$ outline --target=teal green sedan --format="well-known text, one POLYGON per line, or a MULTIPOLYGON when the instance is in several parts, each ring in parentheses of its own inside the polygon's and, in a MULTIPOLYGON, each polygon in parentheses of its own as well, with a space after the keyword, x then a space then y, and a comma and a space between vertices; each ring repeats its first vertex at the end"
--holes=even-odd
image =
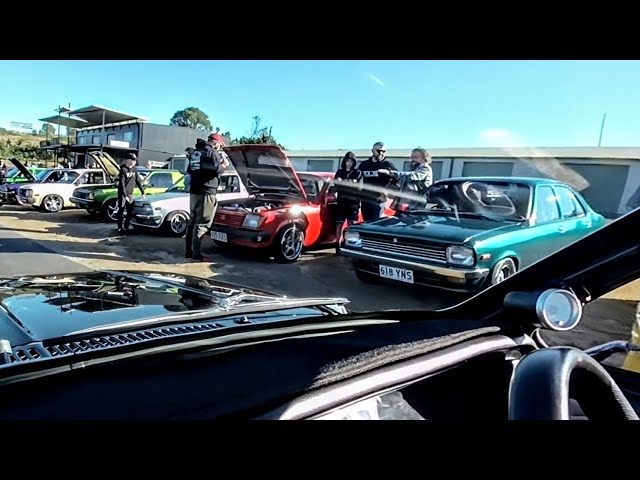
POLYGON ((387 217, 373 222, 356 224, 345 230, 340 253, 351 258, 357 277, 364 282, 378 282, 384 279, 393 281, 472 293, 502 281, 518 271, 600 228, 606 224, 605 218, 593 210, 579 193, 567 185, 550 179, 534 178, 521 178, 476 177, 446 179, 434 183, 429 192, 429 200, 425 209, 399 212, 393 217, 387 217))

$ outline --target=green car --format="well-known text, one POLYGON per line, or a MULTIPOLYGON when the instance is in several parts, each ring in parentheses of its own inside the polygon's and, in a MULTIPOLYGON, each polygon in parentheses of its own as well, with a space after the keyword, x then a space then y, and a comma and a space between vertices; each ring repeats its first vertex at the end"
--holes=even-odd
POLYGON ((32 182, 37 174, 38 173, 43 170, 47 170, 46 168, 34 167, 26 167, 16 159, 12 159, 11 162, 16 166, 7 170, 6 181, 7 184, 22 183, 32 182), (27 172, 26 176, 23 172, 27 172))
MULTIPOLYGON (((99 216, 106 220, 116 221, 118 209, 117 202, 117 181, 112 184, 101 186, 79 187, 75 189, 70 201, 80 208, 86 209, 91 216, 99 216)), ((146 195, 162 193, 183 177, 179 170, 156 169, 148 169, 136 168, 142 179, 146 195)), ((108 161, 100 162, 110 177, 115 179, 118 177, 119 165, 108 156, 108 161)), ((134 196, 142 194, 137 187, 134 191, 134 196)))
POLYGON ((357 277, 364 282, 378 282, 384 279, 462 292, 473 293, 500 282, 518 271, 600 228, 606 224, 605 218, 593 210, 579 193, 566 184, 543 178, 476 177, 446 179, 434 183, 429 191, 427 209, 406 211, 373 222, 357 224, 346 229, 341 246, 341 254, 351 258, 357 277))

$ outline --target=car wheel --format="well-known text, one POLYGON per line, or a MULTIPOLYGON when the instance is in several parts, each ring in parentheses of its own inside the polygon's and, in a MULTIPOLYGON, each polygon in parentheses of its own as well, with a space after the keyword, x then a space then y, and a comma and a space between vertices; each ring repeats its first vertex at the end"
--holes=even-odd
POLYGON ((291 263, 297 261, 301 254, 304 244, 305 232, 300 225, 293 223, 282 228, 276 237, 274 244, 274 249, 273 253, 276 261, 283 263, 291 263))
POLYGON ((491 279, 491 285, 494 285, 503 281, 507 278, 517 273, 517 267, 514 260, 511 258, 505 258, 497 263, 494 267, 491 279))
POLYGON ((189 216, 184 212, 171 212, 165 221, 165 226, 167 230, 172 236, 177 237, 183 237, 186 231, 189 220, 189 216))
POLYGON ((56 195, 47 195, 42 201, 41 207, 43 211, 51 213, 55 213, 61 211, 64 206, 64 201, 60 196, 56 195))
POLYGON ((381 283, 381 278, 377 275, 366 272, 356 269, 355 272, 357 278, 361 281, 365 283, 374 284, 381 283))
POLYGON ((104 204, 103 209, 103 216, 108 220, 113 222, 117 221, 118 211, 118 203, 116 198, 109 200, 104 204))

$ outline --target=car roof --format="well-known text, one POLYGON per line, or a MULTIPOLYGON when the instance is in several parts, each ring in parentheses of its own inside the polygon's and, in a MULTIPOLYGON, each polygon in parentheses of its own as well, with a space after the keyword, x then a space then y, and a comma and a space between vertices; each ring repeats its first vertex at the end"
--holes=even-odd
POLYGON ((533 177, 510 177, 488 176, 479 176, 475 177, 456 177, 440 179, 435 183, 457 182, 461 182, 465 181, 470 182, 502 182, 517 183, 529 186, 535 186, 539 184, 552 184, 567 185, 564 183, 553 179, 533 177))

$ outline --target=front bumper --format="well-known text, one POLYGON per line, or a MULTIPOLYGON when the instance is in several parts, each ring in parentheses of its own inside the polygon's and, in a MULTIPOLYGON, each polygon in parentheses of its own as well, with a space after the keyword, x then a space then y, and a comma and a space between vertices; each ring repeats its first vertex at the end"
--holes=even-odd
POLYGON ((32 205, 36 203, 36 199, 33 197, 26 197, 22 195, 18 195, 17 198, 18 203, 24 205, 32 205))
POLYGON ((480 268, 466 269, 422 263, 406 260, 387 257, 350 248, 341 247, 340 254, 352 258, 354 268, 370 274, 379 276, 379 266, 382 265, 411 270, 414 272, 414 284, 460 292, 471 292, 481 288, 490 272, 489 268, 480 268))
POLYGON ((147 213, 142 214, 138 213, 134 209, 134 216, 131 223, 135 226, 146 228, 158 228, 162 225, 163 219, 163 215, 155 215, 147 213))
POLYGON ((92 200, 91 200, 75 197, 72 196, 69 200, 79 208, 80 208, 88 210, 96 210, 100 207, 92 200))
POLYGON ((271 247, 273 240, 273 236, 271 233, 260 230, 241 229, 217 224, 213 224, 210 230, 210 236, 212 232, 218 232, 226 234, 228 244, 251 248, 264 248, 271 247))

